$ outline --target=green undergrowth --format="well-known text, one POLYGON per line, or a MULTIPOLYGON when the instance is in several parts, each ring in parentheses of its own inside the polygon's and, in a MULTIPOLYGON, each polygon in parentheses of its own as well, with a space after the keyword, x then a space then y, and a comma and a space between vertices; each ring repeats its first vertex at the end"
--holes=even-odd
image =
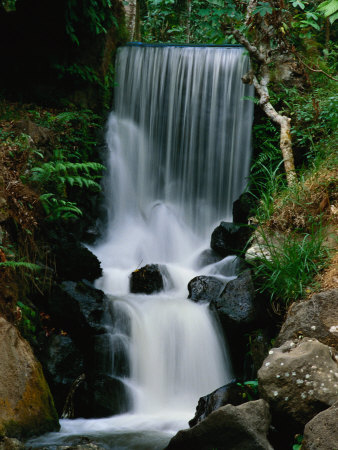
MULTIPOLYGON (((5 315, 12 321, 17 301, 27 306, 34 295, 43 296, 49 291, 55 277, 53 245, 61 245, 69 239, 78 240, 82 239, 82 234, 96 220, 101 191, 100 183, 104 168, 100 160, 101 146, 100 142, 103 119, 89 110, 68 110, 46 109, 33 104, 22 104, 0 100, 0 197, 1 201, 0 248, 0 304, 4 304, 5 300, 12 306, 12 313, 9 307, 3 308, 5 315)), ((23 333, 28 339, 35 334, 29 325, 34 322, 30 316, 30 310, 21 308, 23 333)))
POLYGON ((329 260, 330 252, 329 248, 324 244, 324 235, 323 230, 320 226, 319 229, 310 233, 298 233, 294 232, 280 236, 277 242, 272 241, 261 229, 260 235, 263 236, 264 241, 260 246, 264 251, 261 256, 256 258, 254 266, 254 274, 256 282, 256 287, 259 293, 265 293, 269 295, 270 300, 278 311, 278 302, 282 301, 284 306, 288 306, 291 301, 297 300, 314 291, 319 287, 314 277, 327 266, 329 260))
POLYGON ((282 312, 291 302, 305 297, 320 288, 317 276, 330 264, 330 260, 337 248, 337 241, 333 230, 336 224, 338 203, 337 184, 337 150, 338 146, 337 83, 319 75, 308 90, 289 88, 280 85, 275 91, 272 99, 278 110, 292 118, 292 136, 298 182, 291 186, 287 185, 283 164, 279 148, 279 130, 262 115, 257 119, 253 129, 256 156, 252 165, 249 192, 257 203, 254 220, 257 227, 252 243, 259 247, 258 255, 253 262, 253 270, 257 292, 267 296, 277 311, 282 312))

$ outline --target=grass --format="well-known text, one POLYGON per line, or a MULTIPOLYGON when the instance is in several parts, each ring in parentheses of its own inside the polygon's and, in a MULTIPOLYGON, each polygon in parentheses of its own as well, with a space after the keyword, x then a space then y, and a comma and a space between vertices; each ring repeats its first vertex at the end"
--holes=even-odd
POLYGON ((294 233, 285 234, 276 244, 260 227, 260 232, 264 242, 261 246, 267 253, 263 253, 254 260, 254 274, 255 284, 258 292, 268 294, 272 303, 277 311, 280 310, 279 303, 286 306, 292 301, 297 300, 318 287, 314 281, 314 276, 324 269, 328 265, 330 251, 324 244, 324 240, 325 234, 323 228, 320 227, 310 233, 294 233))

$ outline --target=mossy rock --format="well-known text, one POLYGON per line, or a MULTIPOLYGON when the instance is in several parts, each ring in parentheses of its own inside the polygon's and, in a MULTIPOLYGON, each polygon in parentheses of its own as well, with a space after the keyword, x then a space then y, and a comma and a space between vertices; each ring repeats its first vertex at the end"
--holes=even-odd
POLYGON ((60 427, 52 396, 43 374, 41 366, 34 356, 30 346, 20 335, 17 329, 4 319, 0 317, 0 340, 2 344, 0 348, 0 436, 5 435, 9 437, 26 437, 50 431, 57 431, 60 427))

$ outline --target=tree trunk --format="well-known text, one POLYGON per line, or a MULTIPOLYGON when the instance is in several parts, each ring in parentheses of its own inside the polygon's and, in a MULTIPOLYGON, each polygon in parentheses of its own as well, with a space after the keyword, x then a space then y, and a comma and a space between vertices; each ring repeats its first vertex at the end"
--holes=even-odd
POLYGON ((270 102, 269 94, 267 86, 269 81, 268 73, 259 82, 255 76, 253 78, 253 84, 260 98, 260 105, 267 116, 275 123, 280 126, 280 147, 282 154, 288 185, 294 184, 297 180, 297 176, 295 170, 294 158, 293 156, 291 134, 291 119, 278 113, 270 102))
POLYGON ((124 7, 126 20, 126 24, 129 34, 129 39, 132 41, 136 39, 137 35, 137 0, 128 0, 124 2, 123 1, 124 7))

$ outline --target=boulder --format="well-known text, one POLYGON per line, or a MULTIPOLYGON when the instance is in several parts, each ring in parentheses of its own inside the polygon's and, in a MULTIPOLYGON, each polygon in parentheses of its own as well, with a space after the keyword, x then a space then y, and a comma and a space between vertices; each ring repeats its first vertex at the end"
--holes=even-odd
POLYGON ((241 329, 243 332, 250 328, 255 321, 257 321, 259 314, 255 300, 254 291, 254 287, 251 275, 251 271, 247 269, 240 274, 237 278, 228 282, 220 296, 212 300, 210 306, 212 310, 216 311, 225 329, 241 329))
POLYGON ((130 292, 134 293, 138 293, 151 294, 163 290, 165 286, 165 278, 169 279, 169 276, 165 267, 157 264, 150 264, 136 270, 131 274, 130 279, 130 292))
POLYGON ((300 336, 313 337, 321 342, 338 350, 338 289, 334 289, 327 291, 313 295, 310 300, 301 302, 295 302, 289 310, 285 321, 276 340, 276 345, 279 346, 286 341, 300 337, 300 336))
POLYGON ((212 276, 206 276, 202 275, 194 278, 188 283, 188 289, 189 293, 188 298, 195 302, 210 302, 213 300, 218 298, 224 288, 225 283, 217 278, 212 276))
POLYGON ((60 280, 64 280, 79 281, 83 279, 93 281, 102 276, 102 270, 98 258, 87 248, 75 242, 73 243, 64 243, 61 245, 56 247, 54 253, 55 256, 56 272, 60 280))
POLYGON ((241 256, 243 253, 248 240, 252 233, 251 227, 247 226, 240 226, 236 225, 231 222, 226 222, 222 221, 220 225, 216 227, 212 234, 211 239, 211 243, 210 245, 212 249, 224 258, 225 257, 231 255, 237 255, 241 256))
POLYGON ((338 401, 329 408, 315 416, 311 421, 306 424, 304 431, 304 435, 302 443, 302 450, 331 450, 338 449, 338 401))
POLYGON ((240 274, 237 278, 228 282, 221 295, 210 302, 210 309, 215 312, 220 321, 224 332, 228 340, 231 344, 230 349, 232 363, 237 378, 242 378, 245 364, 244 361, 246 357, 248 342, 246 334, 255 329, 263 317, 261 310, 260 305, 254 295, 254 288, 251 276, 251 271, 247 269, 240 274))
POLYGON ((75 379, 84 372, 84 365, 83 356, 69 335, 51 335, 48 339, 46 347, 40 358, 40 360, 43 365, 45 374, 54 397, 57 410, 61 415, 68 394, 75 379))
POLYGON ((258 373, 259 390, 263 398, 269 402, 275 423, 290 432, 302 432, 303 428, 314 416, 332 405, 338 398, 338 365, 332 348, 321 343, 314 339, 305 338, 298 341, 288 341, 280 347, 270 350, 268 355, 258 373))
POLYGON ((63 329, 70 333, 74 339, 85 347, 88 345, 88 340, 91 335, 104 333, 105 329, 102 323, 102 319, 104 311, 104 293, 90 285, 90 283, 83 281, 77 283, 73 281, 65 281, 59 285, 55 286, 49 300, 48 298, 50 312, 53 318, 59 325, 63 329))
POLYGON ((57 431, 59 427, 58 417, 56 412, 51 394, 40 365, 34 356, 30 346, 20 335, 17 329, 3 318, 0 318, 0 400, 0 435, 6 435, 10 437, 22 437, 52 431, 57 431))
POLYGON ((74 395, 74 417, 97 418, 108 417, 112 415, 126 412, 129 410, 130 406, 129 394, 125 384, 120 379, 107 375, 99 375, 94 378, 86 378, 83 383, 80 384, 74 395))
POLYGON ((233 204, 233 222, 236 223, 247 224, 249 217, 255 215, 256 201, 253 196, 248 193, 243 193, 233 204))
POLYGON ((252 394, 252 390, 248 387, 233 381, 223 386, 212 392, 212 393, 202 397, 199 399, 194 418, 189 421, 189 426, 192 427, 206 418, 210 414, 214 411, 223 406, 227 404, 231 404, 235 406, 242 404, 248 401, 252 394))
POLYGON ((208 417, 193 427, 194 428, 179 431, 171 440, 169 444, 166 448, 169 450, 211 450, 215 449, 220 450, 273 450, 267 439, 270 421, 269 405, 263 400, 258 400, 243 404, 239 406, 227 405, 218 409, 210 414, 208 417))

